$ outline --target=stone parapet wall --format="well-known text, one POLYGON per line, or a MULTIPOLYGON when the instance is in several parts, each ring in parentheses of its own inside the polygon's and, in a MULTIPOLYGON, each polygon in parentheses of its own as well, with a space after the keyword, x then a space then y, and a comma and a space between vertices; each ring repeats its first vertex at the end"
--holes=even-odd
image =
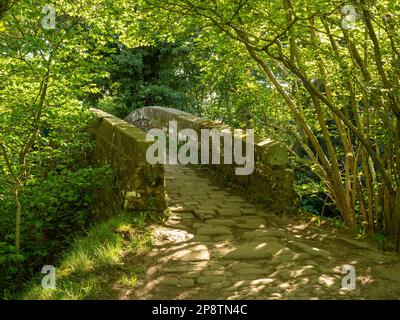
MULTIPOLYGON (((240 185, 254 198, 261 200, 267 204, 272 208, 279 210, 293 208, 298 205, 298 196, 294 190, 294 183, 293 172, 289 166, 288 152, 285 146, 280 142, 255 136, 254 143, 254 172, 249 175, 239 176, 235 174, 235 168, 238 167, 235 163, 230 165, 222 164, 209 165, 211 167, 224 175, 224 177, 240 185)), ((233 128, 223 124, 193 115, 184 111, 168 108, 155 106, 153 107, 145 107, 137 110, 128 115, 125 120, 130 123, 137 124, 146 123, 144 130, 148 130, 150 121, 156 128, 168 128, 169 121, 177 121, 178 131, 188 128, 194 129, 200 138, 201 133, 201 129, 214 129, 233 132, 233 128)), ((220 152, 223 153, 223 144, 220 152)))
POLYGON ((95 109, 91 109, 96 118, 91 130, 96 140, 96 144, 91 159, 92 163, 99 165, 108 164, 111 166, 113 173, 113 195, 105 196, 114 202, 114 206, 123 207, 128 211, 145 210, 163 210, 166 208, 165 193, 164 169, 163 165, 151 165, 146 160, 146 152, 150 142, 146 142, 146 133, 142 130, 124 121, 105 112, 95 109))

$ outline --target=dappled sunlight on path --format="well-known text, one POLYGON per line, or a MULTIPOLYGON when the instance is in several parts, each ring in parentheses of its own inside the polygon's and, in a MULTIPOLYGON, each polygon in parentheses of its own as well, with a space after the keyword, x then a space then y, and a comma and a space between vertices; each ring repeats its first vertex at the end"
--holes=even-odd
POLYGON ((169 219, 162 225, 152 225, 154 236, 153 249, 145 258, 147 271, 141 276, 135 288, 124 292, 122 299, 298 299, 377 298, 396 299, 400 298, 400 277, 396 271, 400 270, 400 258, 394 254, 381 252, 368 243, 351 239, 350 235, 330 227, 317 227, 310 217, 290 216, 282 212, 274 212, 257 207, 233 191, 220 186, 204 172, 194 168, 177 165, 166 166, 166 185, 169 209, 169 219), (357 279, 355 289, 342 288, 342 267, 345 263, 355 266, 357 279))

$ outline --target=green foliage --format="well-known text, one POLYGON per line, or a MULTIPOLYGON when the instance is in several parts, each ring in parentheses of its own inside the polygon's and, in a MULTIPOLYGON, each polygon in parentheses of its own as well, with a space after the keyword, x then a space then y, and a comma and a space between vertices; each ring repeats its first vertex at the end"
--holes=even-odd
POLYGON ((187 61, 184 45, 179 42, 174 44, 164 43, 158 43, 153 46, 129 48, 119 43, 117 52, 111 54, 106 69, 110 76, 105 78, 98 78, 94 80, 99 89, 98 93, 92 94, 87 98, 93 103, 98 103, 98 107, 117 116, 123 118, 131 111, 145 106, 156 105, 161 105, 186 110, 191 109, 194 102, 189 93, 189 88, 192 84, 189 74, 194 72, 195 65, 187 61))
MULTIPOLYGON (((105 75, 99 62, 100 53, 94 50, 95 44, 101 42, 106 31, 106 20, 97 25, 91 20, 94 6, 103 1, 91 1, 87 3, 71 4, 66 1, 57 1, 55 7, 57 14, 56 29, 48 30, 41 26, 42 8, 49 2, 38 0, 16 2, 3 17, 0 32, 0 192, 0 239, 1 243, 0 278, 0 294, 7 295, 44 264, 56 261, 61 251, 68 245, 72 235, 83 231, 90 219, 97 190, 108 185, 108 168, 85 168, 93 143, 87 131, 87 127, 91 120, 90 114, 83 105, 82 97, 97 90, 91 79, 96 68, 96 77, 105 75), (21 204, 20 209, 16 211, 16 204, 21 204), (89 29, 96 32, 87 33, 89 29)), ((103 47, 102 54, 109 50, 103 47)))
POLYGON ((395 244, 392 239, 391 239, 386 235, 382 233, 377 233, 372 236, 372 239, 377 243, 379 248, 383 250, 394 250, 395 248, 395 244))

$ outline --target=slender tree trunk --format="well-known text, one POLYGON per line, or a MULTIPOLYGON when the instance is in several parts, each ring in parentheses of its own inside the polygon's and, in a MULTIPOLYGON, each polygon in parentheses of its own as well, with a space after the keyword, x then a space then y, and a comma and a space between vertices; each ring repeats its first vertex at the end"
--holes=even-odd
POLYGON ((16 226, 15 233, 15 244, 17 252, 18 253, 20 253, 21 243, 21 232, 20 230, 21 224, 22 208, 19 197, 19 193, 20 187, 19 183, 17 183, 14 188, 14 199, 16 206, 16 219, 15 228, 16 226))

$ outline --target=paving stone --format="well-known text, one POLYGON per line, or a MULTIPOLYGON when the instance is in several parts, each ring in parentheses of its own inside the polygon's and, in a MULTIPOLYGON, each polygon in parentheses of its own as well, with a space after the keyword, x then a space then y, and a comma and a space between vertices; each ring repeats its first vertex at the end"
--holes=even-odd
POLYGON ((286 269, 281 269, 283 270, 279 270, 270 275, 273 278, 278 278, 284 280, 288 280, 292 278, 292 275, 290 270, 286 269))
MULTIPOLYGON (((295 253, 289 249, 287 247, 286 249, 290 251, 283 254, 277 255, 272 258, 271 263, 272 264, 280 264, 286 262, 301 261, 306 260, 310 258, 310 255, 307 253, 295 253)), ((318 265, 316 262, 315 265, 318 265)), ((307 264, 310 264, 308 263, 304 262, 307 264)))
POLYGON ((195 209, 194 212, 195 215, 198 216, 211 215, 215 215, 216 213, 217 212, 213 209, 211 210, 195 209))
POLYGON ((223 288, 223 283, 219 282, 215 282, 217 283, 212 283, 210 284, 210 288, 214 290, 218 290, 223 288))
POLYGON ((223 226, 210 226, 208 227, 201 227, 197 229, 196 233, 199 235, 232 235, 231 229, 227 227, 223 226))
POLYGON ((194 206, 189 205, 185 205, 183 206, 171 206, 170 205, 169 210, 176 213, 177 212, 190 212, 196 209, 196 207, 194 206))
POLYGON ((227 202, 240 203, 244 203, 247 201, 243 198, 238 196, 236 196, 229 195, 224 199, 226 203, 227 202))
POLYGON ((206 270, 202 272, 203 277, 204 276, 224 276, 226 277, 233 276, 233 273, 228 271, 222 270, 206 270))
POLYGON ((218 225, 232 227, 230 226, 234 226, 238 223, 235 220, 231 219, 210 219, 206 221, 207 224, 218 225))
POLYGON ((254 208, 246 208, 240 207, 240 209, 239 209, 243 215, 247 216, 250 215, 255 215, 256 213, 256 209, 254 208))
POLYGON ((281 294, 282 290, 279 286, 275 286, 271 287, 267 287, 262 289, 262 295, 266 295, 270 296, 276 294, 281 294))
POLYGON ((207 268, 209 270, 225 270, 225 267, 221 264, 217 263, 213 261, 213 262, 210 263, 207 268))
POLYGON ((214 199, 214 196, 212 199, 208 200, 207 201, 207 205, 208 205, 212 206, 218 209, 220 204, 221 204, 221 201, 223 200, 218 199, 214 199))
POLYGON ((272 257, 275 253, 283 248, 283 245, 276 242, 265 243, 259 242, 251 242, 239 245, 236 248, 225 255, 222 256, 222 259, 259 259, 272 257))
MULTIPOLYGON (((191 288, 212 291, 213 297, 233 299, 298 299, 349 298, 362 297, 359 287, 356 295, 351 292, 340 292, 341 278, 341 263, 346 259, 334 262, 325 261, 333 258, 329 251, 319 248, 319 244, 301 238, 305 230, 297 230, 297 235, 279 228, 289 222, 287 213, 265 209, 248 202, 242 197, 234 195, 231 190, 224 190, 204 175, 188 167, 178 166, 166 166, 167 200, 171 214, 166 223, 170 230, 185 229, 190 228, 191 236, 181 241, 166 244, 161 241, 146 257, 150 264, 155 264, 155 276, 163 275, 167 276, 161 284, 184 288, 191 288)), ((389 279, 397 279, 397 273, 387 275, 388 262, 398 263, 398 258, 390 257, 375 250, 365 241, 360 241, 344 236, 339 236, 332 241, 332 252, 338 253, 338 249, 341 245, 355 256, 354 260, 368 259, 375 281, 384 275, 389 279)))
POLYGON ((222 282, 223 286, 223 287, 227 287, 231 285, 232 282, 229 280, 225 280, 222 282))
POLYGON ((167 273, 183 273, 188 272, 192 270, 192 266, 188 264, 188 265, 177 266, 173 267, 165 267, 160 271, 167 273))
POLYGON ((237 223, 237 227, 241 229, 259 229, 264 228, 267 226, 263 223, 260 223, 262 224, 255 222, 248 222, 250 223, 238 224, 237 223))
POLYGON ((242 208, 249 208, 256 209, 255 205, 251 203, 245 202, 243 203, 242 203, 239 205, 241 209, 242 208))
POLYGON ((250 268, 258 268, 259 266, 259 264, 255 263, 250 263, 238 261, 237 261, 233 263, 229 267, 229 269, 234 271, 240 269, 245 268, 249 269, 250 268))
POLYGON ((213 194, 208 196, 211 196, 209 197, 217 201, 219 201, 219 205, 222 201, 224 201, 226 197, 226 195, 213 194))
POLYGON ((206 204, 208 205, 202 204, 198 205, 197 204, 197 209, 200 210, 217 210, 217 206, 206 204))
POLYGON ((287 253, 289 254, 278 255, 273 257, 271 261, 271 264, 275 265, 276 264, 281 264, 283 263, 292 261, 294 254, 295 253, 287 253))
POLYGON ((365 242, 357 240, 347 238, 343 237, 338 237, 337 240, 342 241, 355 247, 357 247, 363 249, 370 249, 372 245, 367 242, 365 242))
POLYGON ((297 261, 295 262, 306 260, 311 258, 310 254, 306 253, 295 253, 292 258, 292 261, 297 261))
POLYGON ((322 276, 318 277, 318 283, 321 285, 328 287, 332 287, 337 281, 338 280, 333 277, 325 275, 320 275, 322 276))
POLYGON ((234 271, 235 275, 267 275, 268 271, 269 270, 257 268, 241 268, 234 271))
POLYGON ((164 279, 160 282, 165 285, 177 286, 179 282, 180 281, 176 278, 168 277, 164 279))
POLYGON ((239 210, 240 206, 240 204, 238 203, 228 203, 222 200, 223 201, 219 201, 219 203, 217 205, 218 208, 221 209, 235 209, 239 210))
MULTIPOLYGON (((320 263, 316 261, 311 259, 308 259, 304 261, 305 264, 310 265, 319 266, 320 264, 320 263)), ((333 273, 333 269, 331 268, 330 269, 333 273)))
POLYGON ((251 215, 252 216, 247 216, 235 217, 233 218, 236 222, 241 223, 258 223, 262 224, 266 222, 266 220, 262 218, 257 216, 251 215))
POLYGON ((232 281, 234 282, 233 287, 237 289, 237 288, 244 287, 254 286, 259 285, 268 285, 274 282, 276 280, 272 278, 259 278, 261 279, 248 280, 244 280, 232 281))
POLYGON ((193 200, 198 200, 205 201, 209 199, 209 197, 207 196, 201 196, 195 195, 191 197, 193 200))
POLYGON ((319 273, 314 266, 311 265, 307 266, 302 266, 295 270, 292 270, 291 273, 293 278, 294 278, 317 275, 319 273))
POLYGON ((233 209, 218 209, 218 212, 220 216, 227 217, 232 217, 241 216, 241 212, 236 208, 231 208, 233 209))
POLYGON ((271 293, 268 297, 269 300, 281 300, 283 297, 281 293, 271 293))
POLYGON ((177 216, 184 220, 190 219, 194 219, 194 215, 191 213, 187 212, 183 212, 181 213, 177 213, 176 216, 177 216))
POLYGON ((331 253, 323 249, 307 245, 307 244, 296 241, 288 241, 288 246, 305 252, 314 257, 322 257, 327 259, 331 259, 331 253))
POLYGON ((194 279, 198 278, 200 274, 200 272, 196 271, 193 271, 189 272, 183 273, 180 275, 184 278, 187 278, 194 279))
POLYGON ((196 229, 203 227, 207 227, 210 226, 203 221, 199 222, 197 222, 193 223, 192 227, 196 229))
POLYGON ((296 263, 291 261, 286 261, 288 262, 284 262, 275 267, 276 270, 289 269, 290 269, 296 266, 296 263))
POLYGON ((212 241, 210 236, 204 235, 195 235, 192 239, 192 241, 197 242, 209 242, 211 243, 212 241))
POLYGON ((199 245, 187 249, 183 249, 173 253, 165 257, 161 258, 162 262, 170 260, 177 261, 188 261, 186 262, 195 261, 206 261, 210 260, 210 255, 206 246, 204 245, 199 245))
POLYGON ((223 282, 225 279, 225 277, 223 276, 201 276, 197 278, 197 283, 202 284, 207 284, 219 282, 223 282))
POLYGON ((285 236, 285 233, 283 231, 275 229, 264 229, 262 230, 257 230, 245 232, 246 233, 242 234, 241 238, 247 240, 256 240, 257 238, 264 237, 281 237, 285 236))
POLYGON ((214 236, 213 238, 215 242, 221 242, 230 241, 234 241, 235 239, 236 238, 232 235, 223 235, 219 236, 214 236))
POLYGON ((184 205, 189 206, 197 206, 201 203, 200 202, 196 201, 186 201, 185 200, 184 205))
POLYGON ((168 227, 171 227, 183 230, 189 230, 190 224, 191 223, 186 223, 186 224, 181 222, 181 221, 172 220, 164 222, 166 223, 163 224, 168 227))
POLYGON ((207 214, 203 216, 204 221, 205 220, 214 218, 215 217, 214 213, 213 215, 207 215, 207 214))

